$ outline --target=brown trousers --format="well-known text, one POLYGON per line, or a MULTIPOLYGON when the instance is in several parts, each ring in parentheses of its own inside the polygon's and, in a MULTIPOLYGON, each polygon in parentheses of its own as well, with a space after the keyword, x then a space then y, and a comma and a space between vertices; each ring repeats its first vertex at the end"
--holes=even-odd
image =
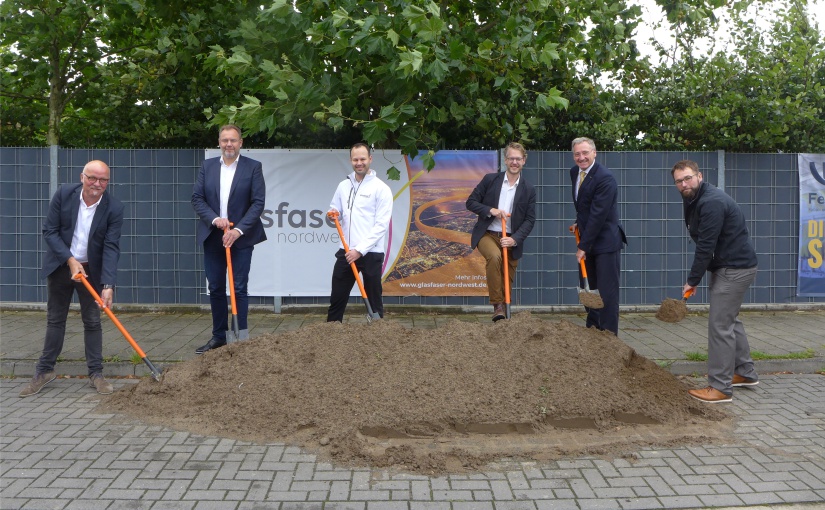
MULTIPOLYGON (((477 246, 478 250, 486 260, 486 274, 489 297, 491 304, 504 303, 505 299, 503 269, 503 257, 500 239, 498 235, 487 232, 481 239, 477 246)), ((508 253, 509 284, 512 292, 512 284, 514 280, 518 261, 513 259, 510 253, 508 253)))

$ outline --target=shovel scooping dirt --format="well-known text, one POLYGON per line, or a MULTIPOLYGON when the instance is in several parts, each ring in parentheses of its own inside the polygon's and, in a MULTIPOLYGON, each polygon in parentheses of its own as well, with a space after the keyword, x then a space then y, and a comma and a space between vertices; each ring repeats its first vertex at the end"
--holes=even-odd
MULTIPOLYGON (((578 262, 580 263, 581 277, 583 283, 583 287, 578 288, 578 295, 580 303, 587 308, 598 309, 604 308, 604 302, 600 295, 599 291, 596 289, 591 290, 589 284, 588 276, 584 259, 582 259, 578 262)), ((569 229, 574 232, 577 246, 581 240, 577 226, 574 226, 569 229)))
POLYGON ((656 318, 662 321, 672 323, 677 323, 684 319, 688 312, 686 304, 687 299, 694 294, 695 289, 691 289, 685 292, 683 299, 680 300, 671 298, 665 298, 656 314, 656 318))

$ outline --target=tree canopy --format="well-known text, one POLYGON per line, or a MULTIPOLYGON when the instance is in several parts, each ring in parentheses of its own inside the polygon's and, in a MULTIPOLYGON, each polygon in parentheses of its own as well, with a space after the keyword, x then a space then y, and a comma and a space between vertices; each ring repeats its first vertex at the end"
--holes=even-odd
POLYGON ((1 144, 128 147, 199 147, 215 145, 215 125, 231 121, 243 127, 248 146, 345 147, 359 140, 423 157, 429 167, 434 149, 497 148, 517 139, 536 149, 567 149, 571 138, 590 135, 602 149, 774 151, 825 152, 825 44, 822 33, 806 16, 804 0, 782 4, 771 28, 759 29, 742 13, 752 0, 729 4, 724 0, 657 0, 666 14, 662 21, 676 37, 673 46, 660 46, 661 64, 642 59, 632 35, 642 11, 632 3, 589 0, 454 1, 414 0, 275 0, 264 5, 244 1, 225 4, 197 0, 180 4, 151 0, 14 0, 0 3, 0 109, 1 144), (694 43, 701 38, 716 40, 720 17, 733 20, 732 41, 727 52, 698 50, 694 43))

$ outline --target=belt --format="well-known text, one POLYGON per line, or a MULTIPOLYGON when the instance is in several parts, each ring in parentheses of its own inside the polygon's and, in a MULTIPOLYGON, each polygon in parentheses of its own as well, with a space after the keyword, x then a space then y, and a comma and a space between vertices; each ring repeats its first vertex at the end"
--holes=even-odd
MULTIPOLYGON (((494 235, 498 237, 502 237, 502 232, 491 230, 487 230, 486 232, 490 234, 494 235)), ((510 236, 510 234, 507 234, 507 236, 510 236)))

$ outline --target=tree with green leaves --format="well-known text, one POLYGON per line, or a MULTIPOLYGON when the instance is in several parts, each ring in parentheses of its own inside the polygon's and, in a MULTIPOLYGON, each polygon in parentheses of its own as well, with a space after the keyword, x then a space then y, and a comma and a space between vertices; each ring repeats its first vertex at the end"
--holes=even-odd
POLYGON ((627 98, 618 109, 635 114, 634 126, 628 131, 638 134, 625 140, 625 147, 646 150, 726 150, 736 152, 825 152, 825 46, 822 32, 811 26, 803 0, 794 0, 788 4, 772 5, 776 10, 776 19, 768 30, 759 30, 753 20, 744 16, 741 6, 733 6, 727 12, 733 26, 728 50, 699 54, 693 45, 698 37, 708 34, 708 26, 677 39, 675 48, 660 48, 662 54, 669 57, 664 64, 636 75, 626 83, 627 98))
POLYGON ((235 34, 241 43, 233 47, 214 46, 206 62, 222 76, 239 84, 245 96, 242 101, 207 113, 215 123, 235 122, 247 131, 276 134, 290 129, 315 130, 325 127, 348 133, 359 132, 364 140, 379 147, 397 148, 414 157, 420 148, 430 149, 421 155, 427 168, 433 167, 433 150, 441 147, 462 148, 500 147, 513 139, 534 143, 556 127, 545 122, 552 112, 566 108, 570 101, 561 94, 580 73, 593 76, 634 59, 637 51, 629 37, 640 11, 637 7, 628 7, 622 2, 540 0, 491 2, 462 0, 439 3, 429 0, 371 2, 358 0, 310 1, 275 0, 254 19, 241 21, 235 34), (590 31, 585 20, 596 24, 590 31))

